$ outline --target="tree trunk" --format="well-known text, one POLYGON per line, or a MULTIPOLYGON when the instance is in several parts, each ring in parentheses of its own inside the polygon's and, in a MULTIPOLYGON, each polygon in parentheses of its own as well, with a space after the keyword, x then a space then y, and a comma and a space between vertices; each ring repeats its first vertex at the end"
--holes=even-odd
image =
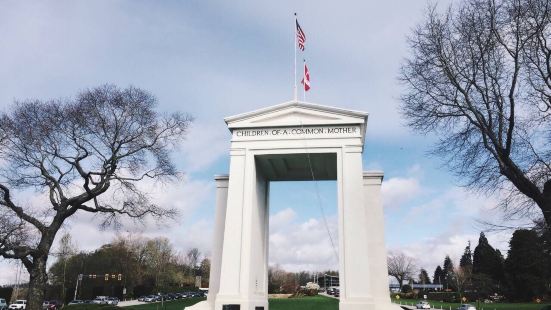
POLYGON ((34 258, 33 265, 29 271, 30 276, 29 281, 29 288, 28 293, 26 310, 41 310, 43 301, 44 301, 45 290, 47 282, 46 264, 47 260, 47 254, 34 258))
POLYGON ((547 225, 547 227, 551 227, 551 200, 547 200, 543 205, 540 205, 541 208, 544 216, 544 219, 547 225))
POLYGON ((542 202, 538 204, 542 211, 547 227, 551 227, 551 180, 548 180, 544 185, 542 202))

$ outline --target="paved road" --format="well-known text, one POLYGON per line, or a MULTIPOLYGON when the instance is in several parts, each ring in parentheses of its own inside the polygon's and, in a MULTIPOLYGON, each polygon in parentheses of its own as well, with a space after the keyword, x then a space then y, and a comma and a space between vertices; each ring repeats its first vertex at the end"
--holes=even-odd
POLYGON ((156 303, 160 303, 159 301, 155 302, 151 302, 147 303, 148 302, 143 302, 136 300, 130 300, 128 301, 123 301, 119 302, 117 306, 120 307, 125 307, 137 305, 147 304, 156 303))

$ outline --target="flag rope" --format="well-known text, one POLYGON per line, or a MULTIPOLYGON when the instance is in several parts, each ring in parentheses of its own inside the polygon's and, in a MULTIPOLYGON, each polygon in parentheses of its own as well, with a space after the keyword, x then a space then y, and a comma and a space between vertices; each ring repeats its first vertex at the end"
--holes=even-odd
MULTIPOLYGON (((337 262, 339 262, 339 257, 338 252, 335 245, 334 239, 331 233, 326 215, 324 210, 319 188, 318 181, 315 176, 312 164, 308 145, 306 140, 303 140, 304 147, 308 162, 308 166, 310 173, 311 178, 314 183, 316 197, 318 206, 320 210, 322 217, 324 226, 328 235, 331 247, 335 256, 337 262)), ((301 129, 304 129, 304 125, 300 116, 301 115, 296 115, 299 122, 301 129)))

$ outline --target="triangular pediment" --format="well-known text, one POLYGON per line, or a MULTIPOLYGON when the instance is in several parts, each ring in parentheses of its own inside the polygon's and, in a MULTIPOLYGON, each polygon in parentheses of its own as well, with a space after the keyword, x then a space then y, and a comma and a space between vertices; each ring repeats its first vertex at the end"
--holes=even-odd
POLYGON ((309 103, 293 101, 234 116, 228 117, 225 120, 230 130, 236 128, 251 128, 274 127, 296 126, 327 125, 360 124, 365 126, 367 119, 367 113, 325 106, 309 103))

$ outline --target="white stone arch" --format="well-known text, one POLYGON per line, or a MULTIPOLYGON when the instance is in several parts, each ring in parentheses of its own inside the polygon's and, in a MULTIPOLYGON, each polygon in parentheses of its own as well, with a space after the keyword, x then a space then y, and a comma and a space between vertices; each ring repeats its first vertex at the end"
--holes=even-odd
POLYGON ((209 293, 206 301, 190 307, 194 309, 225 310, 229 309, 252 310, 268 309, 267 288, 269 193, 269 181, 280 180, 311 180, 312 171, 317 179, 337 180, 339 229, 339 255, 340 297, 339 310, 393 310, 401 308, 390 303, 384 235, 384 222, 380 191, 383 176, 383 172, 363 172, 362 157, 368 113, 293 101, 255 111, 226 118, 227 125, 232 134, 229 175, 216 176, 217 192, 216 213, 209 293))

